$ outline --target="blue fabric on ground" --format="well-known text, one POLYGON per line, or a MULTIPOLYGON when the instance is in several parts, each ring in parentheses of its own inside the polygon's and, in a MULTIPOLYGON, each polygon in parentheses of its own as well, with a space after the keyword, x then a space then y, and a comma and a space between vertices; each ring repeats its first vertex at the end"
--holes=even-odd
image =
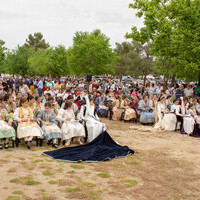
POLYGON ((102 133, 99 136, 91 142, 85 145, 77 146, 76 147, 62 148, 57 150, 45 152, 42 154, 49 156, 54 159, 56 160, 60 160, 72 162, 97 162, 110 160, 114 158, 121 157, 123 157, 134 154, 136 152, 126 147, 128 146, 121 146, 116 143, 110 136, 106 131, 102 133))

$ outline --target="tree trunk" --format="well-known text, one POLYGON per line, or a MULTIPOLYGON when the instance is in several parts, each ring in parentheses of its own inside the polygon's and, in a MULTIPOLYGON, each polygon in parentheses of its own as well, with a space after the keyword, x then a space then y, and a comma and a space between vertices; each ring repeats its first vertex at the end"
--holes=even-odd
POLYGON ((145 87, 146 81, 146 77, 147 75, 145 73, 144 78, 143 84, 145 87))
POLYGON ((175 74, 172 75, 171 84, 171 86, 172 88, 175 82, 175 74))

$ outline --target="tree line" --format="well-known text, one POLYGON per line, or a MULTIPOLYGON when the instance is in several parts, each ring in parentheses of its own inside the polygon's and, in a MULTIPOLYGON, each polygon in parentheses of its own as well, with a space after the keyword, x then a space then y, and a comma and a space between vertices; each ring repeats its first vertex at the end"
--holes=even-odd
POLYGON ((128 42, 117 43, 115 48, 111 47, 109 38, 99 30, 95 30, 92 32, 76 32, 73 38, 73 45, 67 49, 62 45, 51 47, 44 39, 42 33, 38 33, 30 34, 23 45, 19 46, 15 49, 10 50, 6 49, 4 41, 0 40, 0 72, 23 75, 49 75, 53 76, 70 75, 84 76, 87 72, 96 75, 114 75, 120 77, 127 74, 136 78, 140 76, 146 77, 150 73, 156 76, 163 75, 174 80, 175 78, 188 81, 197 81, 200 77, 200 0, 133 0, 133 3, 129 5, 130 8, 137 10, 136 16, 140 18, 143 17, 144 21, 144 26, 138 30, 134 25, 129 33, 124 37, 132 40, 128 42))

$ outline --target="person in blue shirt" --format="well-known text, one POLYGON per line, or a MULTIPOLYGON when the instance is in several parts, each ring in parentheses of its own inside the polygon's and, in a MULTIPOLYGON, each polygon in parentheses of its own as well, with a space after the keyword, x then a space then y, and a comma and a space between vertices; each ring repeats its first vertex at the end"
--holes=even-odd
POLYGON ((181 85, 180 88, 177 89, 175 93, 175 100, 177 100, 182 96, 184 96, 184 85, 181 85))

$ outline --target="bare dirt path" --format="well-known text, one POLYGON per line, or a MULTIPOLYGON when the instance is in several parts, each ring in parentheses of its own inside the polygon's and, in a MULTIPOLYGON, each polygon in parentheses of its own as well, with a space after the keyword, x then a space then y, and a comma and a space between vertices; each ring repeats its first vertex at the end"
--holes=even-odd
POLYGON ((99 163, 84 163, 76 164, 54 161, 47 157, 42 156, 42 152, 53 149, 45 145, 41 148, 34 148, 30 151, 22 145, 17 149, 4 150, 0 151, 0 200, 64 200, 68 199, 103 200, 116 200, 120 199, 135 200, 200 200, 200 139, 182 135, 177 132, 155 132, 152 127, 142 127, 138 124, 119 122, 115 122, 107 120, 103 120, 106 124, 110 135, 118 142, 122 145, 126 145, 135 150, 136 154, 132 156, 99 163))

